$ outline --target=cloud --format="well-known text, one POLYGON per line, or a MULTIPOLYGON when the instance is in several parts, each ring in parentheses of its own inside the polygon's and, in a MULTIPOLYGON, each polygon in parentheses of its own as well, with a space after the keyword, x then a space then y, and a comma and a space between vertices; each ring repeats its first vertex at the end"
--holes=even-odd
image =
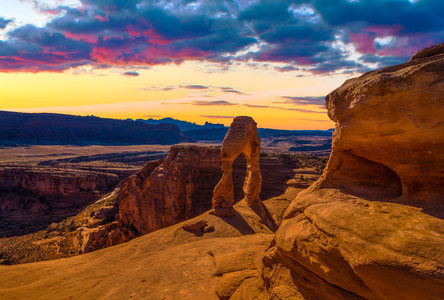
POLYGON ((128 76, 132 76, 136 77, 140 75, 138 72, 127 71, 129 72, 124 72, 123 75, 128 76))
POLYGON ((322 114, 326 114, 326 111, 317 111, 304 109, 292 108, 275 107, 272 108, 274 108, 281 109, 279 110, 295 111, 303 113, 311 113, 322 114))
MULTIPOLYGON (((218 91, 222 93, 234 93, 240 95, 248 95, 248 94, 241 91, 233 88, 231 87, 226 87, 210 86, 194 84, 189 84, 187 85, 176 85, 164 87, 158 87, 154 86, 150 87, 142 88, 142 90, 155 91, 167 91, 175 89, 183 89, 201 91, 218 91)), ((198 96, 205 97, 214 97, 211 95, 200 95, 198 96)))
POLYGON ((329 120, 312 119, 297 118, 293 119, 295 120, 302 121, 308 121, 323 122, 334 123, 333 121, 329 120))
POLYGON ((244 104, 241 106, 252 108, 271 109, 276 109, 290 111, 294 111, 306 113, 319 113, 324 114, 327 112, 323 111, 319 111, 303 109, 295 108, 289 108, 277 106, 259 105, 244 104))
POLYGON ((198 90, 207 89, 211 88, 209 86, 197 85, 187 85, 183 86, 179 86, 180 88, 189 89, 193 89, 198 90))
POLYGON ((208 118, 221 119, 232 119, 236 117, 237 116, 225 116, 209 115, 201 115, 200 117, 208 118))
POLYGON ((405 60, 406 59, 395 56, 380 56, 369 53, 367 53, 363 55, 358 58, 366 63, 375 63, 377 64, 377 68, 382 68, 395 65, 400 64, 405 62, 405 60))
POLYGON ((248 104, 244 104, 243 106, 251 108, 276 108, 276 107, 265 105, 256 105, 248 104))
POLYGON ((287 66, 279 67, 275 67, 274 69, 279 72, 287 72, 300 70, 299 68, 291 65, 285 65, 287 66))
POLYGON ((11 21, 12 23, 12 20, 10 20, 0 17, 0 29, 4 29, 11 21))
POLYGON ((228 87, 219 87, 220 90, 224 93, 233 93, 241 95, 247 95, 247 94, 241 91, 228 87))
POLYGON ((280 97, 285 101, 278 103, 287 103, 299 105, 325 105, 325 96, 284 96, 280 97))
MULTIPOLYGON (((33 1, 40 12, 55 15, 43 28, 27 25, 6 32, 0 43, 0 72, 31 72, 50 71, 59 72, 78 66, 137 68, 172 63, 179 64, 188 60, 212 62, 217 63, 221 70, 227 70, 236 61, 247 63, 253 66, 257 63, 280 63, 273 69, 279 72, 295 71, 299 69, 316 74, 324 75, 338 73, 366 72, 375 65, 384 66, 392 62, 404 61, 421 48, 442 42, 444 34, 444 7, 441 0, 422 0, 414 2, 407 0, 363 0, 359 1, 337 0, 308 0, 292 1, 284 0, 268 1, 264 0, 248 1, 186 1, 170 0, 166 1, 124 0, 79 0, 79 6, 44 6, 45 2, 33 1), (361 57, 359 61, 353 55, 356 50, 361 57)), ((4 29, 11 21, 0 17, 0 29, 4 29)), ((235 89, 224 92, 236 93, 235 89)))
POLYGON ((238 105, 237 103, 233 103, 223 100, 207 101, 203 101, 193 101, 190 103, 189 104, 200 106, 234 106, 238 105))

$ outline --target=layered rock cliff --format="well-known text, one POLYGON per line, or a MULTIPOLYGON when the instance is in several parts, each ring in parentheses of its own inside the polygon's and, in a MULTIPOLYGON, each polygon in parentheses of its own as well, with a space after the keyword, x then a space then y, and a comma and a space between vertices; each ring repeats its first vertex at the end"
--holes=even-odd
POLYGON ((169 155, 161 165, 153 169, 155 165, 147 164, 143 169, 132 176, 121 185, 121 193, 119 197, 119 218, 125 226, 135 229, 138 233, 143 234, 178 223, 204 212, 211 207, 211 201, 206 197, 214 187, 220 175, 218 153, 216 149, 192 146, 185 147, 173 146, 169 155))
MULTIPOLYGON (((51 208, 67 208, 81 206, 98 199, 100 195, 111 190, 118 183, 118 179, 117 175, 106 173, 102 173, 79 171, 72 171, 50 170, 46 171, 11 168, 0 170, 0 190, 3 192, 13 191, 25 193, 29 193, 42 200, 51 208)), ((9 207, 1 206, 2 210, 6 209, 9 207)), ((20 204, 16 202, 15 206, 20 204)))
POLYGON ((0 231, 0 236, 4 234, 19 234, 22 227, 28 231, 35 227, 44 226, 46 222, 50 222, 75 214, 79 208, 84 207, 89 204, 100 198, 101 195, 112 190, 118 182, 118 176, 114 174, 91 172, 75 170, 76 171, 50 169, 48 170, 35 170, 15 168, 8 168, 0 170, 0 214, 4 222, 0 231), (7 229, 11 226, 11 230, 7 229))
POLYGON ((407 63, 371 72, 357 78, 349 80, 326 97, 329 117, 336 122, 331 156, 323 175, 311 188, 299 194, 286 211, 282 225, 277 232, 274 244, 266 253, 262 277, 271 297, 285 298, 289 296, 310 299, 440 299, 444 293, 444 154, 442 150, 444 146, 444 44, 421 51, 407 63))

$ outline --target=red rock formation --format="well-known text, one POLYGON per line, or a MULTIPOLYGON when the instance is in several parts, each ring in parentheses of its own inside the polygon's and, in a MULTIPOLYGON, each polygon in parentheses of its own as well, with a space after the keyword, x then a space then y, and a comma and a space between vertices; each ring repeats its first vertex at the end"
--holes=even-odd
MULTIPOLYGON (((101 194, 109 191, 118 183, 118 177, 114 174, 90 172, 81 171, 53 170, 46 171, 8 168, 0 171, 0 194, 13 192, 18 193, 26 193, 36 199, 41 199, 48 208, 66 208, 83 206, 99 198, 101 194)), ((20 202, 10 203, 8 205, 14 205, 13 209, 20 209, 20 202)), ((2 205, 2 210, 7 209, 6 205, 2 205)))
POLYGON ((164 162, 152 171, 152 167, 147 165, 139 172, 135 174, 122 184, 119 199, 119 218, 125 226, 134 229, 138 234, 143 234, 178 223, 202 213, 210 208, 209 200, 206 196, 215 185, 220 175, 220 160, 218 156, 219 151, 215 149, 193 146, 173 146, 164 162))
POLYGON ((322 177, 309 189, 299 194, 286 211, 282 225, 276 234, 275 246, 270 248, 264 259, 263 278, 271 297, 299 296, 308 299, 442 299, 444 288, 444 222, 443 218, 444 180, 444 43, 435 47, 421 51, 407 63, 372 72, 346 82, 326 97, 329 115, 336 123, 332 154, 322 177))
POLYGON ((251 117, 240 116, 234 119, 226 136, 222 144, 221 155, 221 168, 223 172, 222 178, 214 189, 212 202, 213 206, 214 214, 218 216, 230 216, 234 215, 234 211, 232 207, 234 203, 233 176, 232 177, 233 164, 235 160, 239 155, 243 154, 247 162, 247 166, 246 175, 243 187, 246 202, 257 211, 264 223, 271 228, 275 227, 274 222, 272 217, 262 202, 259 196, 262 186, 262 178, 259 163, 261 151, 261 142, 257 130, 257 125, 251 117))
MULTIPOLYGON (((91 239, 84 248, 87 252, 118 244, 131 238, 169 226, 201 214, 211 208, 211 199, 214 188, 222 176, 220 150, 215 148, 192 146, 173 146, 168 157, 164 160, 148 162, 144 168, 121 182, 119 195, 116 205, 119 209, 118 221, 101 227, 98 234, 91 235, 91 239), (119 238, 115 241, 108 237, 108 233, 113 232, 116 228, 120 228, 115 236, 119 238), (125 239, 120 238, 122 233, 126 235, 125 239)), ((275 158, 261 158, 260 162, 264 167, 261 171, 264 175, 262 195, 268 198, 285 193, 287 180, 294 177, 296 162, 286 160, 284 156, 275 158)), ((242 189, 247 165, 242 155, 233 163, 234 195, 234 202, 240 201, 244 196, 242 189)))
POLYGON ((0 236, 11 236, 29 233, 42 229, 53 222, 57 222, 78 212, 79 208, 84 207, 100 198, 101 195, 113 189, 118 182, 118 176, 113 174, 84 171, 51 169, 47 170, 31 169, 7 168, 0 171, 0 236))

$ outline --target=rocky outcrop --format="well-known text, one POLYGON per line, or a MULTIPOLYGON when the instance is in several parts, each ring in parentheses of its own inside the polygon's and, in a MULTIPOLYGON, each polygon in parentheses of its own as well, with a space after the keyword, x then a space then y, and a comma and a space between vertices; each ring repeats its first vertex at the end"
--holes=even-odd
POLYGON ((234 210, 232 207, 234 203, 233 176, 232 177, 233 164, 236 158, 241 154, 245 157, 247 164, 246 175, 243 187, 246 202, 257 211, 264 223, 271 228, 274 228, 274 220, 262 202, 259 196, 262 186, 262 179, 259 162, 261 151, 261 142, 257 130, 257 125, 251 117, 240 116, 234 119, 226 136, 222 144, 221 154, 221 167, 223 174, 221 179, 214 189, 212 202, 214 214, 218 216, 230 216, 234 215, 234 210))
POLYGON ((122 184, 119 199, 119 218, 125 226, 133 229, 140 235, 172 225, 203 213, 210 208, 210 201, 206 196, 218 180, 220 161, 217 156, 218 151, 214 149, 194 146, 173 146, 168 157, 153 170, 150 165, 145 166, 141 171, 132 176, 122 184))
POLYGON ((346 82, 326 97, 329 117, 336 122, 331 156, 323 175, 313 186, 298 195, 286 211, 282 225, 276 234, 275 243, 268 251, 264 259, 263 278, 271 297, 285 297, 291 295, 307 299, 441 299, 444 291, 444 184, 444 57, 444 43, 436 47, 421 51, 407 63, 372 72, 346 82))
POLYGON ((46 169, 7 168, 0 170, 0 237, 26 234, 40 230, 53 222, 58 222, 65 218, 77 214, 80 208, 84 207, 99 199, 101 195, 112 190, 118 182, 118 176, 113 174, 74 170, 46 169))
MULTIPOLYGON (((211 200, 214 188, 222 177, 220 149, 195 146, 172 146, 168 157, 164 160, 160 160, 148 162, 141 170, 121 182, 119 195, 116 204, 118 211, 117 221, 100 227, 98 233, 92 234, 85 248, 85 253, 121 243, 134 237, 166 227, 199 215, 211 209, 211 200), (108 234, 116 230, 120 231, 108 237, 108 234)), ((297 162, 283 155, 278 157, 260 158, 260 165, 265 166, 261 170, 264 179, 262 186, 261 196, 266 199, 283 194, 288 186, 285 182, 294 177, 294 171, 298 166, 297 162)), ((234 161, 232 169, 233 187, 233 195, 234 203, 244 199, 243 185, 247 168, 246 158, 242 155, 234 161)), ((259 214, 265 210, 256 209, 259 214)), ((275 228, 272 222, 269 228, 275 228)))
MULTIPOLYGON (((118 177, 113 174, 92 172, 60 170, 51 169, 47 171, 43 170, 18 169, 14 168, 8 168, 0 171, 0 195, 4 193, 21 193, 33 197, 46 205, 49 209, 58 209, 76 207, 80 207, 100 198, 100 195, 113 189, 118 182, 118 177)), ((20 207, 20 202, 6 204, 4 201, 1 210, 12 209, 25 209, 20 207)))

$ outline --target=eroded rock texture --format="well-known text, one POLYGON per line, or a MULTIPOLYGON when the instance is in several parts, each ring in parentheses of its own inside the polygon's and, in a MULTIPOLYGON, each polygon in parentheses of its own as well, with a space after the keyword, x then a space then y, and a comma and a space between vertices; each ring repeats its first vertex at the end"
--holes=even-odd
MULTIPOLYGON (((211 209, 212 204, 210 200, 213 194, 214 188, 222 177, 220 149, 195 146, 173 146, 168 157, 164 160, 150 161, 138 172, 121 182, 119 195, 116 205, 118 209, 117 221, 102 226, 94 232, 89 233, 83 248, 83 252, 89 252, 122 243, 134 237, 166 227, 199 215, 211 209)), ((294 177, 294 170, 298 167, 296 162, 284 156, 269 158, 260 158, 260 163, 263 167, 261 171, 263 175, 262 190, 260 195, 266 199, 283 194, 288 186, 285 182, 294 177)), ((246 176, 247 164, 245 157, 241 156, 234 160, 232 174, 233 178, 234 202, 238 202, 244 198, 243 185, 246 176)), ((262 218, 267 212, 258 205, 253 208, 262 218)), ((274 223, 264 223, 272 229, 276 228, 274 223)))
POLYGON ((146 167, 134 175, 122 185, 119 206, 119 219, 127 226, 133 228, 139 233, 143 234, 172 225, 198 215, 209 209, 208 198, 201 197, 209 192, 217 181, 220 173, 218 169, 220 162, 214 149, 194 146, 172 146, 169 155, 162 164, 157 167, 147 176, 142 173, 148 172, 146 167))
POLYGON ((220 178, 221 173, 220 166, 219 149, 194 146, 172 146, 168 158, 149 162, 142 169, 120 183, 120 191, 116 205, 119 212, 116 221, 99 228, 98 232, 90 234, 85 249, 85 253, 122 243, 134 237, 176 224, 201 214, 211 208, 210 198, 212 190, 220 178))
MULTIPOLYGON (((0 199, 3 193, 27 193, 34 198, 43 202, 50 208, 63 208, 80 207, 93 201, 98 199, 100 195, 111 190, 118 182, 118 178, 115 174, 91 172, 76 170, 33 170, 14 168, 7 168, 0 171, 0 199)), ((22 209, 19 203, 15 203, 16 207, 10 207, 5 204, 0 206, 0 210, 11 208, 14 209, 22 209)))
POLYGON ((220 153, 221 157, 221 168, 223 172, 222 178, 214 189, 212 202, 215 216, 230 216, 234 215, 234 211, 232 207, 234 204, 233 178, 232 173, 234 160, 241 154, 245 157, 247 164, 246 175, 243 187, 246 202, 259 214, 261 218, 270 228, 274 227, 272 217, 262 202, 259 196, 262 185, 262 178, 259 165, 261 150, 261 142, 257 130, 257 125, 251 117, 241 116, 234 119, 227 134, 224 139, 220 153))
POLYGON ((329 115, 336 123, 333 144, 333 151, 323 176, 309 189, 299 194, 286 211, 282 225, 276 234, 275 245, 268 250, 264 259, 263 278, 271 297, 285 298, 289 295, 310 299, 441 299, 444 292, 444 224, 443 217, 444 183, 444 64, 444 44, 419 52, 407 63, 368 73, 358 78, 349 80, 326 97, 329 115))
POLYGON ((0 236, 11 236, 26 233, 33 232, 46 226, 53 222, 57 222, 78 212, 79 208, 85 207, 100 198, 104 193, 111 191, 118 182, 117 175, 106 173, 76 170, 44 169, 40 170, 20 168, 5 168, 0 171, 0 236))

